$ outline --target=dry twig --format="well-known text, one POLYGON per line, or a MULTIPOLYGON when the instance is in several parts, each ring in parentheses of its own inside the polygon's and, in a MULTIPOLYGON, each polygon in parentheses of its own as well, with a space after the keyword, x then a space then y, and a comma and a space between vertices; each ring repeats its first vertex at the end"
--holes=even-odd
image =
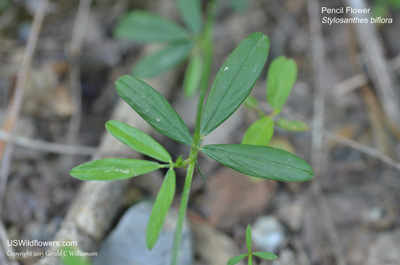
MULTIPOLYGON (((30 32, 27 45, 25 50, 21 67, 17 78, 15 90, 12 101, 11 108, 6 120, 10 133, 11 139, 5 145, 4 152, 2 156, 2 160, 0 172, 0 214, 2 210, 2 203, 12 158, 14 144, 14 140, 16 132, 16 125, 18 121, 22 104, 24 91, 31 66, 33 56, 36 46, 38 38, 46 12, 46 8, 48 4, 48 0, 41 0, 39 7, 36 11, 33 22, 32 28, 30 32)), ((0 156, 1 158, 1 151, 0 156)))
MULTIPOLYGON (((55 143, 40 140, 36 140, 24 137, 19 136, 15 136, 14 143, 19 146, 24 147, 35 150, 47 152, 51 153, 71 155, 91 155, 95 152, 96 148, 87 146, 73 146, 55 143)), ((10 134, 1 130, 0 131, 0 139, 7 142, 11 140, 10 134)))
MULTIPOLYGON (((358 41, 364 56, 366 60, 368 72, 375 87, 382 106, 387 115, 400 127, 400 100, 393 86, 393 78, 389 69, 389 65, 384 56, 384 50, 381 39, 374 26, 374 24, 368 23, 357 23, 355 25, 358 41)), ((347 4, 352 7, 361 9, 362 8, 366 8, 367 6, 364 0, 346 0, 347 4)), ((352 16, 357 17, 370 19, 369 14, 354 14, 352 16)))
MULTIPOLYGON (((362 73, 363 74, 358 74, 352 77, 342 81, 336 84, 333 88, 334 91, 339 95, 343 95, 348 93, 367 84, 368 84, 369 80, 367 75, 362 73)), ((400 70, 400 56, 397 56, 397 57, 393 59, 388 62, 390 70, 393 72, 400 70)))
MULTIPOLYGON (((320 3, 316 0, 308 0, 308 9, 310 25, 311 38, 312 58, 314 77, 314 113, 312 127, 312 156, 311 158, 313 167, 317 176, 321 173, 321 165, 324 161, 323 144, 323 134, 325 105, 325 83, 323 79, 325 75, 324 58, 324 46, 321 32, 320 3)), ((328 233, 329 238, 331 242, 335 258, 338 265, 346 265, 338 234, 329 212, 327 205, 327 201, 324 195, 321 191, 318 178, 315 178, 311 185, 314 196, 317 197, 318 207, 322 217, 323 222, 328 233)))
POLYGON ((390 166, 400 171, 400 163, 396 161, 390 157, 370 147, 361 144, 357 142, 347 138, 342 137, 329 131, 325 130, 324 135, 331 140, 345 145, 368 155, 376 158, 380 160, 390 166))
MULTIPOLYGON (((353 140, 343 137, 324 128, 323 132, 323 136, 328 139, 349 147, 365 154, 373 157, 394 168, 400 171, 400 162, 395 161, 394 159, 382 153, 375 149, 357 142, 353 140)), ((306 118, 298 113, 293 111, 290 108, 286 107, 282 111, 289 116, 302 121, 310 125, 310 121, 306 118)))
POLYGON ((80 0, 78 10, 76 17, 73 30, 71 43, 69 49, 69 62, 69 77, 73 110, 68 130, 67 139, 67 144, 74 144, 79 132, 81 120, 82 112, 82 104, 81 95, 82 97, 80 78, 80 73, 79 60, 80 56, 86 28, 90 11, 91 5, 91 0, 80 0))

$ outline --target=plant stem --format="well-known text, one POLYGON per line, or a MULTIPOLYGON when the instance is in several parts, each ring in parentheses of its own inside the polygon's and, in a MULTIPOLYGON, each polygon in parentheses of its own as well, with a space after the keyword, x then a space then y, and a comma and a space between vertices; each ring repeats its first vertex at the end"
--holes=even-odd
POLYGON ((171 265, 178 265, 178 259, 181 241, 183 225, 184 220, 186 213, 192 180, 198 152, 197 148, 192 147, 189 158, 190 162, 189 163, 185 181, 182 195, 178 218, 173 245, 173 251, 172 256, 171 265))
POLYGON ((194 142, 196 146, 200 146, 200 129, 202 113, 204 103, 210 77, 211 72, 212 52, 213 52, 212 37, 215 20, 216 14, 216 0, 212 0, 207 7, 207 18, 202 38, 203 47, 204 51, 204 60, 202 72, 202 76, 200 88, 200 92, 199 101, 197 109, 196 123, 194 135, 194 142))
POLYGON ((194 143, 191 148, 189 158, 189 162, 185 181, 181 201, 178 218, 173 245, 173 249, 171 265, 178 265, 178 260, 182 234, 183 225, 186 214, 190 192, 191 185, 196 164, 197 156, 202 139, 200 131, 202 112, 206 94, 211 72, 212 46, 212 37, 216 14, 216 0, 211 0, 207 7, 207 18, 201 40, 203 44, 204 60, 199 98, 196 119, 195 131, 193 136, 194 140, 194 143))

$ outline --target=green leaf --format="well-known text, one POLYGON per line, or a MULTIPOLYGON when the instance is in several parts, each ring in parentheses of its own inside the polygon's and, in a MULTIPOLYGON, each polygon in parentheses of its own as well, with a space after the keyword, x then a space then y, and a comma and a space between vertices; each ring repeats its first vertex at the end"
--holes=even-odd
POLYGON ((72 247, 62 247, 61 250, 62 251, 64 255, 61 255, 61 259, 63 264, 66 265, 88 265, 92 264, 83 256, 77 255, 74 253, 79 249, 76 249, 72 247))
POLYGON ((242 260, 250 254, 241 254, 243 255, 239 255, 234 257, 230 259, 229 260, 227 263, 227 265, 232 265, 236 264, 242 260))
POLYGON ((0 0, 0 12, 3 12, 8 6, 10 2, 10 0, 0 0))
POLYGON ((194 95, 198 88, 200 84, 202 74, 203 60, 202 56, 200 54, 196 54, 191 58, 187 67, 183 84, 184 92, 187 97, 190 98, 194 95))
POLYGON ((78 166, 73 168, 70 172, 71 176, 83 180, 115 180, 124 179, 141 175, 151 172, 160 168, 159 164, 155 162, 142 160, 133 159, 113 158, 106 159, 102 159, 89 162, 78 166))
POLYGON ((399 12, 400 8, 400 2, 397 0, 386 0, 385 3, 386 1, 387 5, 391 6, 393 8, 397 9, 399 12))
POLYGON ((267 96, 267 100, 273 109, 280 109, 285 103, 293 87, 295 81, 297 77, 297 67, 295 61, 292 59, 288 59, 284 56, 280 56, 273 60, 269 67, 267 81, 267 87, 266 92, 267 96))
POLYGON ((246 242, 247 248, 249 253, 251 253, 252 246, 252 242, 251 227, 252 226, 248 225, 246 231, 246 242))
POLYGON ((217 74, 209 94, 204 110, 201 126, 201 133, 207 135, 233 114, 240 105, 247 97, 257 81, 266 61, 269 49, 269 38, 261 33, 253 33, 240 43, 232 53, 217 74))
POLYGON ((196 166, 199 173, 201 177, 204 181, 205 182, 210 185, 209 182, 208 182, 203 174, 201 169, 199 165, 197 159, 196 162, 196 166))
POLYGON ((184 164, 184 160, 182 159, 182 155, 179 155, 177 159, 174 164, 174 167, 179 168, 179 167, 183 167, 185 166, 184 164))
POLYGON ((188 27, 191 30, 196 34, 200 34, 202 27, 202 16, 201 5, 199 0, 177 0, 178 7, 182 17, 185 23, 188 27))
POLYGON ((249 96, 245 99, 244 103, 247 108, 256 108, 258 105, 258 101, 255 97, 251 96, 249 96))
POLYGON ((278 258, 275 254, 268 252, 253 252, 252 254, 263 259, 268 260, 274 260, 278 258))
POLYGON ((175 191, 176 182, 176 178, 175 171, 171 167, 167 173, 157 197, 151 213, 147 227, 146 234, 146 242, 148 249, 152 249, 156 243, 163 226, 163 224, 174 197, 175 191))
POLYGON ((173 68, 183 62, 190 52, 192 47, 192 43, 186 42, 175 44, 149 55, 144 58, 137 63, 132 70, 133 75, 142 78, 147 78, 159 75, 173 68))
POLYGON ((170 138, 179 142, 190 145, 193 141, 188 129, 180 117, 164 97, 153 88, 146 83, 138 79, 128 75, 124 75, 117 80, 116 85, 116 89, 121 98, 125 100, 133 109, 157 131, 170 138))
POLYGON ((307 181, 312 179, 314 174, 310 165, 300 158, 288 152, 275 148, 263 146, 236 144, 231 145, 207 145, 202 148, 202 151, 212 158, 228 167, 250 176, 281 181, 296 182, 307 181))
POLYGON ((265 116, 252 124, 247 130, 243 138, 242 143, 242 144, 259 145, 268 145, 273 136, 274 130, 274 124, 273 120, 269 117, 265 116))
POLYGON ((230 5, 233 10, 238 12, 241 11, 245 11, 248 7, 248 0, 229 0, 230 5))
POLYGON ((151 137, 145 133, 125 123, 119 121, 111 120, 106 123, 106 128, 114 137, 134 150, 143 154, 151 157, 158 160, 168 163, 172 162, 172 159, 169 153, 156 141, 151 137))
POLYGON ((380 1, 373 1, 372 4, 371 9, 372 7, 372 12, 371 16, 373 17, 377 17, 379 16, 383 17, 387 15, 388 9, 387 5, 384 2, 380 1))
POLYGON ((119 22, 114 30, 114 35, 120 38, 129 39, 142 42, 170 42, 177 41, 190 38, 187 31, 173 22, 171 21, 146 11, 131 11, 122 18, 119 22))
POLYGON ((303 132, 309 130, 309 126, 305 123, 301 121, 297 120, 288 120, 284 118, 281 118, 277 120, 275 124, 279 127, 286 130, 298 132, 303 132))
POLYGON ((248 265, 253 265, 253 261, 252 254, 250 254, 248 258, 248 265))

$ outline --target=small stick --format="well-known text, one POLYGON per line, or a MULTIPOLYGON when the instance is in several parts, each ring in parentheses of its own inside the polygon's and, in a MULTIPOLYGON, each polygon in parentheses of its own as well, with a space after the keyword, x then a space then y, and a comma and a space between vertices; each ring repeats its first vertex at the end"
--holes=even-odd
POLYGON ((324 135, 329 139, 348 146, 359 151, 369 155, 378 159, 392 167, 400 171, 400 163, 396 161, 390 157, 370 147, 361 144, 353 140, 346 138, 340 136, 331 132, 324 130, 324 135))
MULTIPOLYGON (((85 146, 73 146, 55 143, 40 140, 36 140, 25 137, 15 136, 14 140, 14 144, 31 149, 41 151, 52 153, 71 155, 91 155, 96 152, 97 148, 93 147, 85 146)), ((10 134, 4 131, 0 130, 0 140, 8 142, 12 140, 10 134)))
POLYGON ((70 84, 72 105, 74 110, 71 117, 67 137, 67 143, 72 144, 75 142, 79 132, 82 115, 82 99, 81 101, 82 92, 80 80, 80 74, 79 59, 81 52, 82 44, 85 36, 85 32, 90 11, 91 4, 91 0, 80 0, 79 5, 74 25, 71 42, 69 50, 70 61, 69 66, 69 78, 70 84))
MULTIPOLYGON (((360 23, 354 24, 356 31, 356 35, 364 57, 366 60, 366 65, 370 78, 376 89, 377 95, 386 114, 400 127, 400 102, 398 93, 393 84, 394 79, 391 72, 389 70, 389 65, 384 55, 384 48, 382 42, 382 40, 373 24, 369 23, 360 23)), ((360 9, 368 7, 365 0, 346 0, 347 5, 360 9)), ((369 14, 357 14, 353 13, 352 16, 370 20, 369 14)))
MULTIPOLYGON (((323 143, 323 135, 325 104, 325 83, 323 79, 325 75, 324 54, 325 54, 322 36, 320 13, 320 3, 316 0, 308 0, 308 10, 310 26, 312 55, 315 94, 314 99, 314 111, 312 127, 312 152, 311 161, 317 176, 321 173, 322 166, 320 165, 324 162, 323 143)), ((338 265, 346 265, 346 263, 341 246, 341 243, 335 225, 332 220, 327 204, 327 200, 320 187, 318 177, 312 181, 311 190, 316 198, 318 208, 321 214, 322 219, 332 245, 334 255, 338 265)))
POLYGON ((0 214, 2 211, 2 203, 12 158, 14 145, 13 145, 16 132, 16 127, 20 114, 23 98, 25 88, 31 66, 33 56, 46 11, 48 0, 41 0, 38 8, 35 13, 33 22, 28 41, 23 57, 22 65, 18 74, 13 101, 11 107, 11 109, 6 121, 9 125, 11 139, 6 144, 3 155, 0 172, 0 214))
MULTIPOLYGON (((324 129, 323 132, 324 137, 336 142, 347 146, 351 148, 373 157, 394 168, 400 171, 400 162, 399 162, 375 149, 357 142, 351 139, 346 138, 341 136, 326 129, 324 129)), ((310 124, 309 120, 303 116, 293 111, 290 108, 286 107, 283 110, 283 112, 290 116, 303 121, 308 124, 310 124)))
MULTIPOLYGON (((368 84, 369 80, 368 76, 364 74, 357 74, 357 75, 342 81, 334 85, 333 89, 338 95, 342 95, 346 94, 367 84, 368 84)), ((400 55, 393 59, 388 62, 389 66, 389 69, 394 72, 400 70, 400 55)))

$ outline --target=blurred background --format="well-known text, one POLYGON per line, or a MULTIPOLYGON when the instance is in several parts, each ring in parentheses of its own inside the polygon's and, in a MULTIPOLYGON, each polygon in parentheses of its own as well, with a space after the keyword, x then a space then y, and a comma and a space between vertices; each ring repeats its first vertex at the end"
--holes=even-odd
MULTIPOLYGON (((281 258, 272 262, 256 260, 257 264, 290 265, 377 265, 400 264, 400 110, 399 84, 400 64, 400 6, 398 0, 349 0, 345 1, 311 0, 247 0, 220 0, 214 34, 213 77, 233 49, 250 33, 259 31, 269 36, 271 43, 266 70, 272 59, 282 55, 295 59, 298 67, 298 78, 283 113, 288 117, 309 123, 310 131, 299 133, 276 130, 273 144, 291 151, 312 164, 316 174, 314 181, 300 184, 251 179, 201 156, 199 162, 209 185, 196 172, 189 204, 186 248, 187 264, 221 265, 234 256, 245 252, 245 229, 248 224, 252 224, 254 249, 275 252, 281 258), (347 6, 372 8, 368 16, 392 18, 391 23, 343 24, 323 24, 321 18, 335 16, 321 13, 321 7, 335 8, 347 6)), ((1 251, 0 264, 58 264, 54 259, 33 257, 10 261, 6 254, 10 249, 6 239, 75 240, 83 251, 97 251, 110 258, 109 264, 125 264, 106 249, 124 249, 126 255, 141 239, 134 238, 128 245, 121 237, 114 241, 106 239, 129 207, 154 200, 163 179, 162 171, 126 181, 84 183, 69 176, 69 170, 78 164, 100 157, 140 157, 105 133, 104 124, 109 118, 124 121, 147 132, 160 142, 176 157, 189 151, 186 147, 167 139, 146 125, 116 94, 114 84, 119 76, 130 73, 132 66, 145 55, 159 48, 160 44, 145 44, 114 38, 113 30, 122 16, 132 9, 145 9, 183 25, 174 0, 92 1, 0 0, 0 156, 2 160, 0 179, 1 251), (111 248, 101 247, 105 241, 111 248)), ((182 91, 185 63, 171 71, 146 81, 167 97, 192 131, 198 97, 186 98, 182 91)), ((242 106, 225 124, 212 133, 205 143, 240 143, 246 128, 257 119, 257 113, 242 106)), ((265 98, 266 69, 251 94, 258 99, 263 110, 270 110, 265 98)), ((179 171, 177 182, 177 191, 171 216, 173 225, 184 180, 184 171, 179 171)), ((148 259, 157 255, 142 251, 146 262, 137 264, 159 264, 148 259)), ((43 251, 42 247, 15 247, 14 251, 32 250, 43 251)), ((134 215, 131 222, 140 227, 140 217, 134 215)), ((167 243, 159 253, 170 252, 167 243)), ((352 14, 336 15, 336 17, 351 18, 352 14)), ((202 1, 203 9, 208 1, 202 1)))

